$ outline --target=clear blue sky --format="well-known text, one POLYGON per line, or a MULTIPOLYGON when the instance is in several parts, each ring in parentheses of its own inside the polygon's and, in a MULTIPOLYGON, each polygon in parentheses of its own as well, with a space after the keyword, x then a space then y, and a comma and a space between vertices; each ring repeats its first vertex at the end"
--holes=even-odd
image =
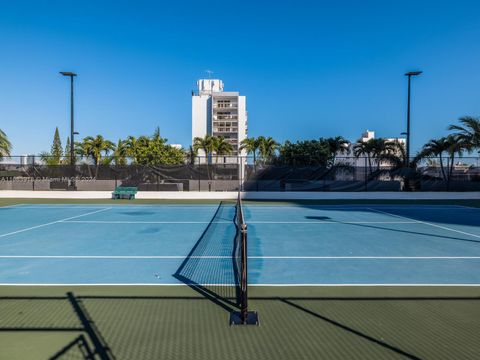
POLYGON ((191 91, 197 79, 205 76, 204 70, 210 69, 225 82, 226 90, 238 91, 247 96, 250 136, 269 135, 280 141, 316 138, 339 135, 355 141, 365 129, 375 130, 378 136, 393 137, 405 130, 406 100, 406 79, 403 72, 419 68, 425 73, 413 81, 412 144, 416 149, 429 138, 445 135, 447 125, 463 115, 480 116, 480 3, 476 1, 215 1, 8 1, 0 0, 0 126, 10 137, 16 154, 37 153, 50 148, 55 126, 59 127, 63 142, 69 133, 68 80, 57 74, 61 69, 79 73, 76 84, 76 119, 81 136, 102 134, 113 141, 128 135, 150 134, 157 125, 171 143, 189 145, 191 133, 191 91))

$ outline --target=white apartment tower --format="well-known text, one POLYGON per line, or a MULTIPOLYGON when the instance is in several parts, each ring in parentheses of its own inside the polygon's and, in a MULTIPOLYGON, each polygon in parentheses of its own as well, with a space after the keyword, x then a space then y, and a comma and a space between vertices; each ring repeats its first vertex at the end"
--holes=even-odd
MULTIPOLYGON (((239 92, 228 92, 224 91, 224 85, 222 80, 216 79, 202 79, 197 81, 198 92, 192 92, 192 144, 195 137, 204 137, 207 135, 219 136, 224 138, 233 146, 233 156, 245 156, 247 152, 239 150, 241 141, 247 137, 247 121, 246 96, 240 96, 239 92)), ((228 159, 228 157, 220 157, 218 162, 236 162, 236 159, 228 159)), ((198 156, 205 156, 204 152, 200 150, 198 156)))

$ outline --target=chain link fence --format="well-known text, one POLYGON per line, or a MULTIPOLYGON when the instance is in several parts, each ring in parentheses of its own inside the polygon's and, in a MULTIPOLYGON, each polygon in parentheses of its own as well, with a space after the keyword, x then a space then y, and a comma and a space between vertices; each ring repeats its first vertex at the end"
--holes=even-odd
POLYGON ((138 165, 131 159, 120 159, 110 158, 102 159, 98 165, 79 159, 74 167, 65 161, 58 165, 48 165, 37 156, 4 158, 0 164, 0 190, 44 190, 111 191, 120 186, 135 186, 141 191, 339 191, 480 191, 480 161, 478 157, 464 157, 455 159, 453 163, 447 158, 431 158, 416 162, 414 166, 396 165, 366 157, 337 157, 324 162, 314 161, 306 157, 298 157, 287 161, 275 158, 269 160, 227 156, 199 157, 186 160, 185 163, 173 165, 138 165))

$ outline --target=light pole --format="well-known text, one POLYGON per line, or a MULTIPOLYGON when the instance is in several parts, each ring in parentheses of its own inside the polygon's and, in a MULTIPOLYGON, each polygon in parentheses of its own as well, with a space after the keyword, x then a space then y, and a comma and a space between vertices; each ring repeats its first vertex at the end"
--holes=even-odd
POLYGON ((72 167, 72 186, 75 190, 75 163, 74 142, 74 135, 77 134, 74 130, 74 85, 73 87, 74 82, 74 78, 78 74, 71 72, 60 72, 61 75, 65 76, 70 77, 70 164, 72 167))
POLYGON ((405 165, 409 167, 410 161, 410 144, 411 132, 410 119, 411 87, 411 77, 420 75, 423 71, 411 71, 404 74, 408 77, 408 90, 407 111, 407 121, 406 142, 406 154, 405 165))

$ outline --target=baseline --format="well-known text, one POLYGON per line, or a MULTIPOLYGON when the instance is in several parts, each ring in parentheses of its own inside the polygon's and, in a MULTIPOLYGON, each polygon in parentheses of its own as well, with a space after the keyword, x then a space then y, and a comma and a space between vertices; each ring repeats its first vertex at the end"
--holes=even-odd
MULTIPOLYGON (((480 256, 248 256, 248 259, 283 259, 287 260, 292 259, 318 260, 327 259, 332 260, 330 259, 348 260, 352 259, 357 260, 386 260, 390 259, 395 260, 402 260, 406 259, 411 260, 465 260, 472 259, 476 260, 480 259, 480 256)), ((183 259, 187 256, 181 255, 100 255, 0 255, 0 259, 83 259, 183 259)), ((190 256, 187 258, 208 259, 231 259, 233 256, 206 256, 190 256)))

